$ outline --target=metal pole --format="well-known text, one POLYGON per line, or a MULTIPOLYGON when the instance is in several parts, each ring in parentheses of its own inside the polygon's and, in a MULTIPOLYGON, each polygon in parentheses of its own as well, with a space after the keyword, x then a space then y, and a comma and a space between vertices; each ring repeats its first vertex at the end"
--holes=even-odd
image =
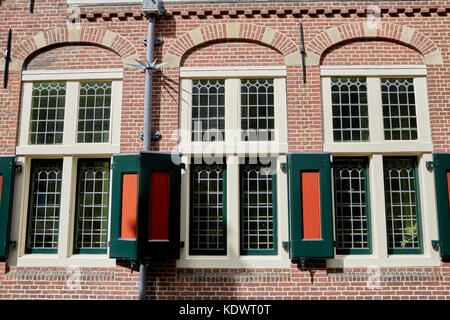
MULTIPOLYGON (((152 68, 146 68, 145 85, 144 112, 144 128, 143 151, 150 151, 151 145, 151 119, 152 97, 152 68)), ((152 13, 149 18, 147 33, 147 37, 146 58, 147 62, 151 64, 154 58, 154 50, 155 28, 155 17, 152 13)))
MULTIPOLYGON (((152 68, 146 68, 145 83, 144 112, 144 124, 143 151, 150 151, 151 147, 151 119, 152 97, 152 75, 153 71, 152 68)), ((146 60, 147 63, 152 64, 154 57, 155 21, 155 16, 151 13, 148 18, 149 19, 147 33, 146 60)), ((140 256, 139 281, 139 300, 146 300, 146 289, 147 267, 145 261, 144 262, 140 256)))

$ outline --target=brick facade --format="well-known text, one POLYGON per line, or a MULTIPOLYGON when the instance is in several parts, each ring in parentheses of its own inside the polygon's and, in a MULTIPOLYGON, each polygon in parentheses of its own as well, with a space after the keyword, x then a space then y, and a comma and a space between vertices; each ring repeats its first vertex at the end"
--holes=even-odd
MULTIPOLYGON (((162 139, 152 143, 152 149, 161 151, 176 150, 177 141, 173 134, 179 124, 179 68, 199 66, 249 66, 286 65, 288 142, 290 151, 322 151, 323 137, 321 101, 320 65, 359 64, 391 65, 396 64, 426 64, 430 115, 434 152, 450 152, 450 28, 448 24, 450 5, 448 1, 354 1, 350 2, 281 2, 247 3, 245 7, 238 3, 187 4, 165 3, 166 15, 156 23, 156 34, 163 37, 163 43, 155 48, 155 58, 168 63, 162 74, 154 74, 152 126, 161 132, 162 139), (375 33, 364 26, 370 15, 366 9, 375 4, 381 9, 381 24, 375 33), (306 85, 302 80, 299 25, 300 19, 303 24, 307 54, 306 85)), ((34 13, 28 13, 28 0, 5 0, 0 3, 0 51, 5 47, 7 30, 12 27, 13 36, 7 89, 0 88, 0 154, 14 155, 17 141, 21 93, 21 70, 97 68, 123 68, 123 85, 121 139, 121 153, 141 151, 142 143, 138 135, 143 125, 144 75, 128 64, 145 58, 145 47, 141 40, 146 34, 147 20, 141 16, 140 6, 81 7, 81 28, 70 29, 67 24, 68 14, 65 0, 36 1, 34 13)), ((329 269, 320 261, 303 269, 294 263, 288 269, 177 269, 174 261, 150 264, 146 290, 150 299, 434 299, 450 299, 450 263, 442 261, 441 267, 381 268, 375 288, 367 285, 375 271, 363 268, 329 269)), ((34 267, 18 267, 0 261, 0 299, 137 299, 139 272, 130 273, 128 262, 118 262, 116 268, 84 268, 73 271, 66 268, 34 267)))

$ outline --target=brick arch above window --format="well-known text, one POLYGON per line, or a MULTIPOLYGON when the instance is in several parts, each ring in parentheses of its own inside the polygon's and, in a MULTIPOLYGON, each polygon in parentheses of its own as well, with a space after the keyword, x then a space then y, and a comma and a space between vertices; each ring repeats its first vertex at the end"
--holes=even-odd
POLYGON ((286 66, 296 66, 301 64, 301 57, 299 49, 295 42, 285 35, 271 28, 254 24, 246 23, 239 23, 219 23, 193 29, 177 38, 170 46, 167 51, 164 58, 164 62, 168 63, 167 67, 179 67, 184 55, 192 51, 192 49, 210 42, 213 43, 219 41, 232 41, 236 40, 246 42, 254 42, 272 48, 281 53, 284 58, 286 66))
POLYGON ((82 27, 78 29, 64 28, 55 28, 42 31, 27 39, 21 42, 17 49, 12 52, 12 57, 10 70, 22 70, 27 59, 46 48, 50 48, 56 45, 73 44, 90 44, 106 48, 114 52, 121 57, 124 68, 137 57, 137 51, 131 42, 119 34, 103 28, 91 27, 82 27))
POLYGON ((372 39, 392 41, 413 48, 419 52, 423 57, 425 64, 434 65, 439 65, 443 63, 441 52, 435 43, 425 35, 417 30, 403 25, 381 22, 377 25, 373 24, 376 22, 359 22, 355 23, 343 24, 328 29, 314 37, 307 45, 306 52, 306 61, 307 65, 319 65, 323 54, 330 48, 339 44, 353 40, 362 39, 372 39))

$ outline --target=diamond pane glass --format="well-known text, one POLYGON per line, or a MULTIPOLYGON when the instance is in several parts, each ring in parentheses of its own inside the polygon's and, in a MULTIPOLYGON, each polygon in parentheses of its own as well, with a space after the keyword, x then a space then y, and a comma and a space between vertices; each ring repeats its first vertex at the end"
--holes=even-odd
POLYGON ((64 117, 64 113, 66 89, 66 82, 34 82, 32 92, 32 101, 30 118, 29 137, 29 144, 58 144, 62 143, 63 137, 64 117))
POLYGON ((78 249, 106 248, 107 225, 108 205, 109 179, 109 165, 110 161, 107 159, 80 159, 78 163, 79 172, 78 175, 78 196, 77 203, 76 226, 77 234, 76 247, 78 249))
POLYGON ((244 141, 267 141, 274 140, 274 79, 241 79, 241 126, 242 134, 241 139, 244 141))
POLYGON ((367 163, 365 159, 334 158, 333 162, 334 170, 335 198, 336 232, 337 250, 338 253, 346 253, 352 249, 369 249, 369 240, 367 214, 367 205, 366 182, 365 173, 367 169, 367 163))
POLYGON ((57 249, 58 241, 59 218, 61 194, 62 164, 62 160, 33 160, 32 163, 30 187, 30 201, 29 208, 28 229, 27 250, 42 249, 57 249))
POLYGON ((224 141, 225 117, 225 80, 192 80, 192 141, 224 141))
POLYGON ((334 142, 353 141, 369 141, 369 127, 366 78, 350 77, 331 77, 332 106, 333 138, 334 142))
POLYGON ((411 248, 420 248, 419 235, 417 206, 416 199, 416 193, 415 170, 416 164, 415 160, 407 158, 384 158, 384 172, 386 211, 388 240, 388 249, 411 248))
POLYGON ((79 112, 78 115, 78 124, 77 143, 101 143, 109 141, 110 131, 111 96, 112 86, 112 82, 86 82, 80 84, 79 112))
POLYGON ((417 126, 416 111, 413 79, 393 79, 381 79, 382 98, 383 104, 384 136, 386 140, 417 140, 417 126))
POLYGON ((225 250, 225 246, 223 194, 223 175, 225 167, 222 165, 198 165, 192 164, 192 182, 191 229, 191 241, 190 245, 193 252, 220 252, 225 250))
POLYGON ((252 165, 241 165, 241 248, 244 250, 270 250, 274 248, 274 221, 272 189, 272 171, 270 166, 252 165))

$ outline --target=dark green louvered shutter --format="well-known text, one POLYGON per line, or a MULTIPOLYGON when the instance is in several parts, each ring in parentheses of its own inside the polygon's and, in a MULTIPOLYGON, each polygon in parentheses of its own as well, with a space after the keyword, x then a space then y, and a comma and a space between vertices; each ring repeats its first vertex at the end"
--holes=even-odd
POLYGON ((137 227, 138 189, 139 163, 139 154, 113 155, 112 173, 111 218, 110 245, 110 257, 121 259, 137 259, 137 227))
POLYGON ((10 156, 0 156, 0 259, 4 259, 7 258, 9 245, 10 221, 11 216, 12 200, 14 184, 15 162, 15 158, 10 156))
POLYGON ((334 257, 332 218, 332 200, 330 155, 327 153, 288 153, 287 158, 288 188, 289 198, 289 244, 290 258, 330 258, 334 257))
POLYGON ((434 153, 434 163, 435 181, 436 191, 437 209, 439 232, 439 240, 440 256, 446 258, 450 257, 450 191, 450 153, 434 153))
POLYGON ((149 259, 178 259, 180 254, 180 196, 181 174, 181 159, 179 154, 158 152, 141 152, 139 182, 139 192, 140 196, 139 201, 138 230, 138 257, 149 259))

